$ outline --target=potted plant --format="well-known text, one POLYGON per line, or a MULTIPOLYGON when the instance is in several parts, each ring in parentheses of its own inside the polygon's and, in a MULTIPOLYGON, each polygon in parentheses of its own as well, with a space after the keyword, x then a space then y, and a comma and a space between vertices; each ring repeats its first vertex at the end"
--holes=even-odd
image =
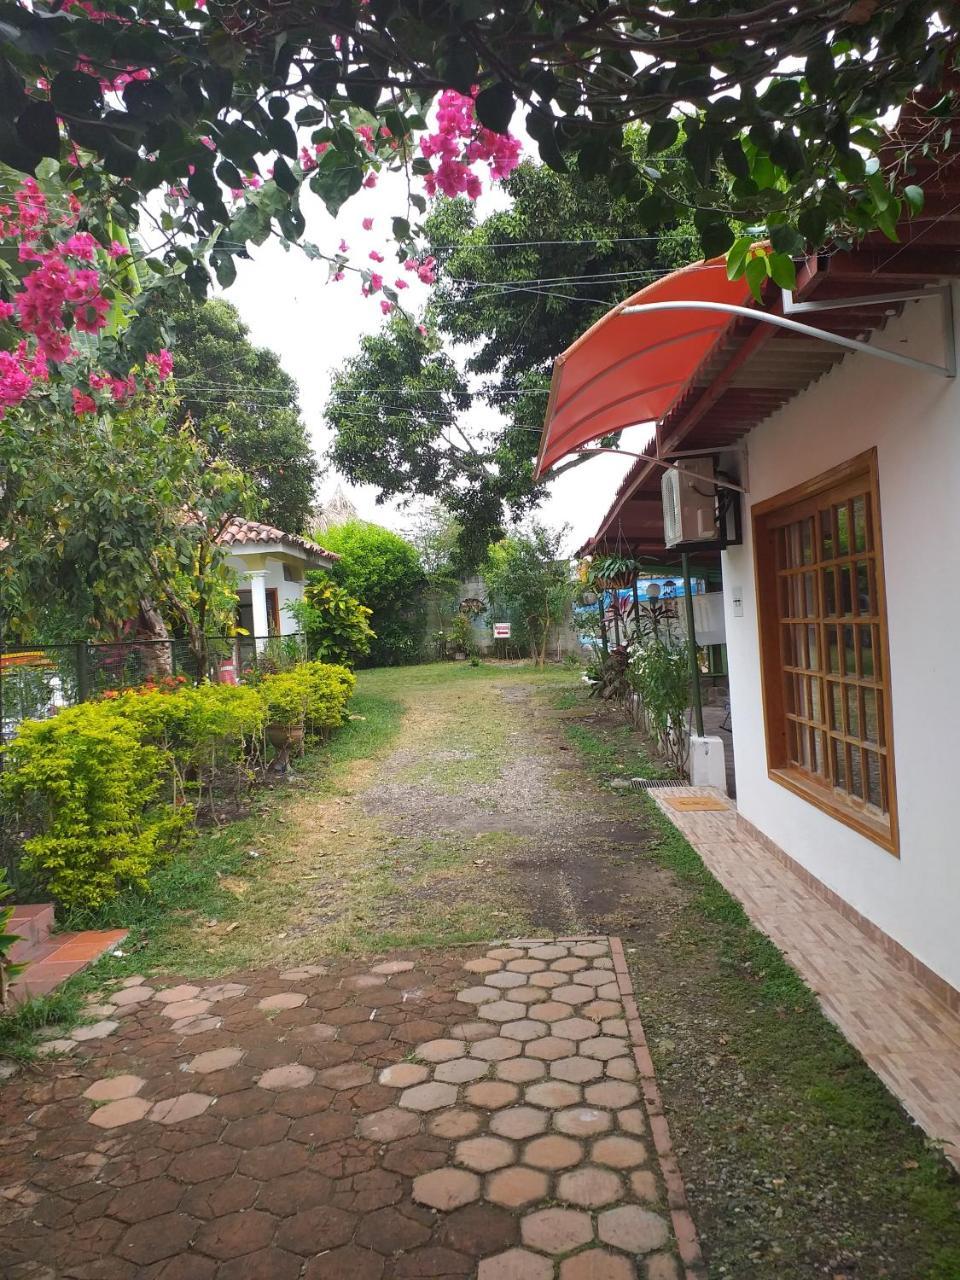
POLYGON ((286 767, 292 746, 302 750, 307 703, 307 691, 301 678, 294 671, 266 677, 262 682, 261 689, 267 710, 266 737, 277 752, 276 767, 281 770, 286 767))
POLYGON ((472 630, 469 619, 464 612, 459 612, 453 617, 449 631, 449 642, 456 660, 466 660, 472 648, 472 630))

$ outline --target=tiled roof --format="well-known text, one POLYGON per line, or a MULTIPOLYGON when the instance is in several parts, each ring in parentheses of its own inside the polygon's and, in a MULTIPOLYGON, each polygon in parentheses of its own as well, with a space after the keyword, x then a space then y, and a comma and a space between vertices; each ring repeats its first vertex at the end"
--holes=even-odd
POLYGON ((221 545, 232 546, 248 546, 262 544, 279 544, 297 549, 314 557, 333 561, 339 559, 338 555, 301 536, 288 533, 278 528, 267 524, 234 516, 225 527, 218 540, 221 545))

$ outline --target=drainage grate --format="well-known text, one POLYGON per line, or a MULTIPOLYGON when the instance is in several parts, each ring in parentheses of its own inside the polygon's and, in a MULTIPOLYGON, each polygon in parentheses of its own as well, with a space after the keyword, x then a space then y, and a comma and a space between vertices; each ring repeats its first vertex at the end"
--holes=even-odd
POLYGON ((634 777, 630 779, 630 788, 639 791, 646 791, 656 789, 684 788, 690 785, 684 780, 634 777))

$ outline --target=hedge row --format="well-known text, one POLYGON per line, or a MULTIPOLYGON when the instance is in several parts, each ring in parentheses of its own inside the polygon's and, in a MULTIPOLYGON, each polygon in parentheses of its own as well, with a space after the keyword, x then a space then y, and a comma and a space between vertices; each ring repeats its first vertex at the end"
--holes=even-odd
POLYGON ((5 752, 0 798, 23 834, 19 872, 66 909, 99 907, 131 884, 146 888, 149 871, 170 856, 199 811, 238 795, 261 774, 266 762, 265 725, 273 722, 323 735, 343 722, 356 678, 345 667, 307 661, 253 685, 151 686, 110 695, 63 710, 50 719, 25 721, 5 752))

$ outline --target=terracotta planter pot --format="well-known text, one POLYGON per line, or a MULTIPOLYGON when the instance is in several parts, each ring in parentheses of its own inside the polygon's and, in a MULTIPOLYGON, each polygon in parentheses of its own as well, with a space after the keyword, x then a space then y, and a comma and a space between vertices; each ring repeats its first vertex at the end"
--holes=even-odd
POLYGON ((295 746, 302 746, 304 734, 304 726, 289 726, 278 724, 266 724, 265 731, 267 739, 273 747, 279 751, 295 746))

